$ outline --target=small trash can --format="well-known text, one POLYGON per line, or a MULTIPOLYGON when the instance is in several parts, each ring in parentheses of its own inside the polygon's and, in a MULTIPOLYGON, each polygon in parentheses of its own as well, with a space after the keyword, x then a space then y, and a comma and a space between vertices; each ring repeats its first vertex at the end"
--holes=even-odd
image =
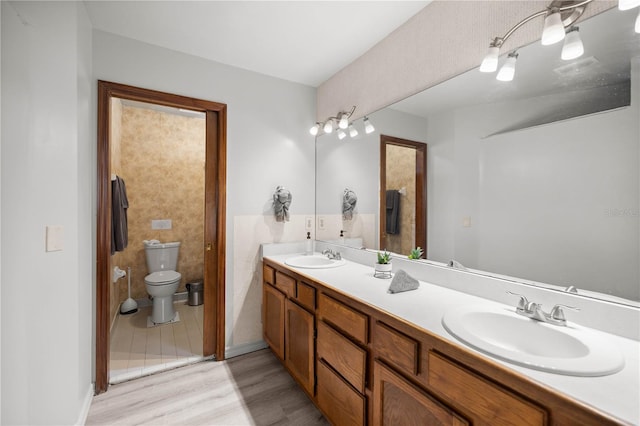
POLYGON ((196 282, 187 283, 186 286, 188 293, 188 305, 193 306, 201 305, 203 302, 203 281, 194 281, 196 282))

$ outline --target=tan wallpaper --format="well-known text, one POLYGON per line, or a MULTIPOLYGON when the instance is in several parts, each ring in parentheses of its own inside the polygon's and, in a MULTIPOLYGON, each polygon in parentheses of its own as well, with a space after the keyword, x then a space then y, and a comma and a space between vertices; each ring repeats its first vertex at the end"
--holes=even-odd
MULTIPOLYGON (((121 137, 122 105, 121 101, 116 98, 112 98, 111 104, 110 139, 111 174, 121 174, 121 137)), ((117 313, 121 299, 119 290, 120 286, 110 281, 110 316, 112 323, 117 313)), ((111 259, 111 266, 110 270, 113 271, 114 267, 122 265, 121 253, 116 253, 111 259)), ((126 278, 119 280, 121 281, 126 280, 126 278)))
MULTIPOLYGON (((178 292, 185 291, 185 284, 203 277, 204 207, 205 125, 205 119, 188 117, 124 105, 122 115, 121 170, 119 174, 125 181, 129 203, 128 216, 129 246, 120 254, 119 265, 122 269, 131 266, 132 298, 147 298, 144 279, 147 272, 143 240, 157 239, 163 242, 181 241, 177 270, 183 275, 178 292), (172 230, 151 230, 152 219, 172 219, 172 230)), ((126 299, 127 280, 119 280, 120 301, 126 299)))
POLYGON ((415 149, 388 144, 386 150, 386 188, 399 190, 402 188, 406 188, 406 193, 400 197, 400 233, 393 235, 387 235, 387 250, 397 253, 408 255, 411 249, 415 247, 415 175, 416 153, 415 149))

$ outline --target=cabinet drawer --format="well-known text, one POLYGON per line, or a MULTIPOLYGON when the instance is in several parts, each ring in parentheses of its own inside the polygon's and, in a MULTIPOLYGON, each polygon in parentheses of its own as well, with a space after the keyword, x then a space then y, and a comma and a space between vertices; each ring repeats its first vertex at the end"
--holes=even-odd
POLYGON ((324 413, 332 424, 341 426, 360 425, 364 425, 365 421, 365 397, 360 394, 337 375, 321 360, 317 363, 317 396, 318 406, 324 413))
POLYGON ((326 324, 322 321, 318 321, 317 326, 317 339, 316 341, 318 358, 323 359, 346 380, 362 394, 365 389, 366 351, 359 347, 326 324))
POLYGON ((268 283, 272 285, 276 284, 275 283, 275 271, 272 267, 265 265, 263 265, 263 280, 268 283))
POLYGON ((429 351, 428 360, 429 364, 428 381, 432 388, 452 403, 469 411, 476 420, 473 424, 502 425, 547 425, 547 413, 541 408, 512 393, 498 385, 483 378, 436 353, 429 351))
POLYGON ((302 282, 298 282, 297 289, 297 299, 300 304, 304 307, 310 310, 315 310, 316 303, 316 297, 315 288, 312 287, 302 282))
POLYGON ((290 297, 295 297, 295 291, 296 283, 295 279, 284 274, 276 270, 275 277, 275 286, 283 292, 290 297))
POLYGON ((365 315, 321 293, 318 300, 318 315, 327 322, 333 325, 357 340, 362 343, 367 344, 368 317, 365 315))
POLYGON ((392 365, 410 374, 414 375, 418 375, 419 349, 419 345, 417 341, 381 322, 375 321, 372 340, 376 355, 388 361, 392 365))

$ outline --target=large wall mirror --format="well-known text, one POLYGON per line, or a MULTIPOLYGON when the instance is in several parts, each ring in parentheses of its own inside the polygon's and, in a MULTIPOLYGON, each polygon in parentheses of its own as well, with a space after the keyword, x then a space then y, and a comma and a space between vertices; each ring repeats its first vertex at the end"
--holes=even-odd
POLYGON ((560 60, 561 45, 541 46, 539 42, 520 48, 515 77, 511 82, 498 82, 493 74, 470 71, 368 116, 377 131, 366 135, 359 119, 359 137, 340 139, 333 133, 316 138, 316 239, 376 250, 380 249, 380 209, 385 188, 380 187, 380 143, 382 135, 426 143, 427 147, 426 194, 426 261, 447 264, 453 259, 472 272, 488 274, 563 291, 574 285, 578 296, 594 297, 640 307, 640 34, 633 32, 637 12, 612 9, 578 24, 586 53, 573 61, 560 60), (351 217, 341 214, 346 189, 358 198, 351 217))

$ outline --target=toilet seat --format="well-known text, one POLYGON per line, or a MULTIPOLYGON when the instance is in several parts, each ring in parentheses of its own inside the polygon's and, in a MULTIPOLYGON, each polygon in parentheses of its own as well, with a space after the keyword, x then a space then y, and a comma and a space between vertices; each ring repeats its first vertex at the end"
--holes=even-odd
POLYGON ((181 274, 175 271, 169 270, 161 271, 154 272, 146 276, 144 280, 147 285, 157 286, 166 285, 174 282, 180 280, 181 274))

